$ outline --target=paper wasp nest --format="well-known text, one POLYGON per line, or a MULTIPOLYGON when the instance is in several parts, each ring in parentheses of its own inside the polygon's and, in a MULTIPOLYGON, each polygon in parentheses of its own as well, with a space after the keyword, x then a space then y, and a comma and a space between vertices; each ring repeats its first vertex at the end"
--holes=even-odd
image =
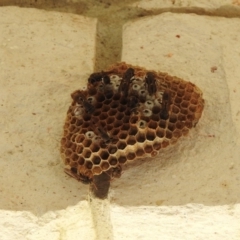
POLYGON ((84 90, 78 90, 71 94, 73 101, 68 111, 64 127, 64 134, 61 141, 61 152, 63 156, 65 164, 70 167, 68 173, 84 183, 88 183, 92 181, 94 175, 99 175, 103 172, 107 172, 112 177, 120 177, 121 173, 121 166, 130 161, 135 161, 140 158, 156 156, 161 149, 175 143, 182 136, 187 135, 190 129, 195 126, 202 114, 204 103, 201 90, 193 84, 161 72, 148 71, 143 68, 132 66, 125 63, 119 63, 112 66, 107 71, 91 74, 88 80, 87 88, 84 90))

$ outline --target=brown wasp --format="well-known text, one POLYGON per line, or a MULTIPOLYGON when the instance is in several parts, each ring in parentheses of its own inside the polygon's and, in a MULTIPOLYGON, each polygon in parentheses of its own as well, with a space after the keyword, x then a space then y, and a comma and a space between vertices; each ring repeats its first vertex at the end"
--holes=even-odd
POLYGON ((107 74, 111 72, 106 72, 102 71, 100 72, 93 73, 89 76, 88 80, 88 84, 89 83, 93 84, 97 82, 103 81, 104 84, 110 84, 110 78, 107 74))
POLYGON ((169 109, 171 100, 171 96, 169 92, 168 91, 164 91, 162 98, 162 108, 160 112, 160 118, 164 120, 167 120, 169 116, 169 109))
POLYGON ((155 73, 151 72, 147 72, 145 78, 145 85, 147 85, 147 88, 149 95, 152 95, 156 93, 157 89, 156 82, 155 73))
POLYGON ((72 99, 79 104, 82 104, 84 108, 87 113, 92 114, 94 112, 95 108, 90 102, 86 100, 86 98, 83 93, 79 90, 76 91, 71 94, 72 99))
POLYGON ((124 74, 122 79, 118 90, 119 92, 123 92, 123 96, 126 97, 128 96, 129 87, 130 83, 134 80, 131 78, 133 78, 135 74, 134 73, 134 69, 132 68, 128 68, 124 74))

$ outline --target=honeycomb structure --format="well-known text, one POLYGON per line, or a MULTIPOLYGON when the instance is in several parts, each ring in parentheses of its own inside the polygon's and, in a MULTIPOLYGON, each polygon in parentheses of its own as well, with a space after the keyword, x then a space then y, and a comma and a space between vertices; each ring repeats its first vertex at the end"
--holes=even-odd
POLYGON ((69 168, 67 173, 73 176, 84 183, 90 183, 94 176, 104 173, 108 173, 111 178, 117 178, 121 176, 122 165, 132 161, 145 157, 155 157, 163 148, 176 143, 181 136, 186 136, 191 128, 195 126, 201 116, 204 107, 204 103, 201 90, 192 83, 183 80, 177 77, 170 76, 166 73, 151 71, 122 62, 112 66, 104 72, 94 73, 90 75, 86 89, 76 91, 71 95, 73 100, 71 105, 68 110, 64 128, 64 132, 61 142, 61 152, 65 163, 69 168))

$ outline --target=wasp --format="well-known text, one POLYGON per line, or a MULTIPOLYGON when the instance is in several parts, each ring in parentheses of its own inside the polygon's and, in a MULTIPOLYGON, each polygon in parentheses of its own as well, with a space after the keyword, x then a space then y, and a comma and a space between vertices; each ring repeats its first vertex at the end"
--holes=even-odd
POLYGON ((92 178, 91 180, 88 176, 86 176, 80 173, 78 174, 76 169, 74 168, 69 169, 65 168, 64 171, 65 173, 79 181, 83 183, 84 184, 89 184, 92 182, 92 178))
POLYGON ((128 68, 124 74, 123 78, 121 82, 118 90, 119 92, 123 92, 124 97, 127 97, 128 95, 129 88, 130 84, 133 80, 131 79, 133 78, 135 74, 134 73, 134 69, 132 68, 128 68))
POLYGON ((72 99, 79 104, 82 104, 84 108, 87 113, 92 114, 94 112, 95 108, 90 102, 86 100, 86 98, 80 90, 78 90, 74 92, 71 95, 72 99))
POLYGON ((164 91, 162 98, 162 108, 160 112, 160 118, 164 120, 167 120, 169 116, 169 109, 171 100, 171 96, 169 92, 168 91, 164 91))
POLYGON ((110 72, 106 72, 103 71, 99 72, 93 73, 89 76, 88 81, 88 83, 93 84, 97 82, 103 81, 102 82, 105 84, 110 84, 110 78, 107 74, 111 73, 110 72))
POLYGON ((105 145, 110 143, 111 141, 112 143, 113 138, 109 136, 109 135, 104 129, 102 126, 98 126, 97 129, 97 131, 99 135, 103 141, 103 142, 105 145))
POLYGON ((156 93, 157 89, 156 82, 155 73, 151 72, 147 72, 145 78, 145 85, 147 85, 147 88, 149 95, 152 95, 156 93))

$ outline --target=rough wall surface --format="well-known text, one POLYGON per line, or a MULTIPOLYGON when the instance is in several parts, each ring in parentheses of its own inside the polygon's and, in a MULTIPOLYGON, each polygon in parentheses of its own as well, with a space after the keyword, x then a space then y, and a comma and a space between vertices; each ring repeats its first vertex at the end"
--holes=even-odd
MULTIPOLYGON (((153 160, 126 170, 120 179, 112 183, 110 198, 109 215, 113 233, 96 237, 89 205, 86 201, 87 187, 65 176, 59 153, 59 140, 71 92, 83 85, 93 68, 96 27, 96 20, 68 14, 40 11, 32 9, 1 8, 1 18, 0 53, 1 67, 0 72, 1 90, 1 147, 0 176, 1 186, 0 213, 1 239, 108 239, 184 239, 240 239, 240 216, 239 139, 239 106, 240 94, 238 89, 240 73, 238 69, 239 56, 240 20, 215 17, 168 13, 131 22, 124 26, 122 60, 148 68, 167 72, 197 84, 203 91, 206 103, 203 117, 189 136, 170 149, 165 151, 153 160)), ((207 2, 202 1, 202 8, 207 7, 207 2)))

